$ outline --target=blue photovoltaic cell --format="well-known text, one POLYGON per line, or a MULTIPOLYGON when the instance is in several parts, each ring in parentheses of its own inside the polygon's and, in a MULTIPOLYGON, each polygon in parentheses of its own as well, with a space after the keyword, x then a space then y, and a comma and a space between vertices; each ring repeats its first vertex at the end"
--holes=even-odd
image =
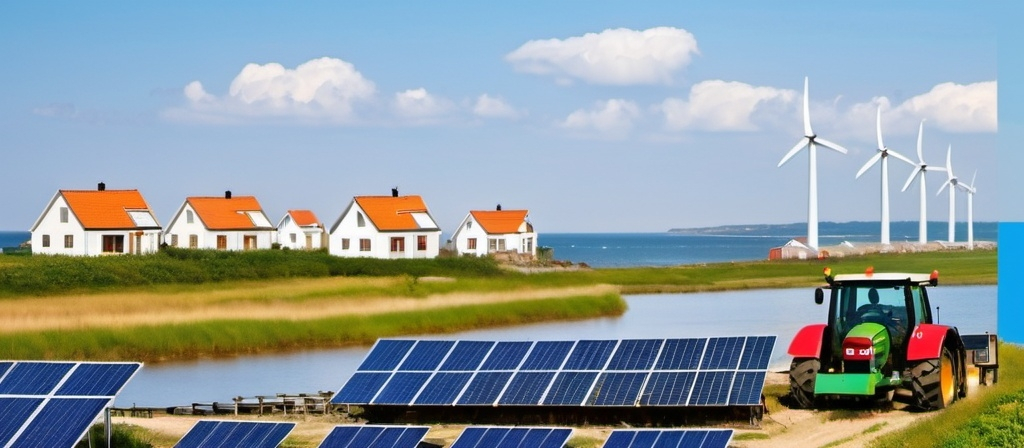
POLYGON ((614 340, 582 340, 577 342, 565 364, 561 369, 568 370, 599 370, 603 369, 615 348, 618 341, 614 340))
POLYGON ((758 337, 748 337, 744 348, 742 357, 739 366, 739 370, 762 370, 767 369, 774 346, 776 340, 776 336, 760 336, 758 337))
POLYGON ((512 405, 535 405, 539 404, 543 395, 554 376, 556 372, 518 372, 512 379, 499 400, 499 404, 512 405))
POLYGON ((719 371, 711 372, 700 372, 697 377, 691 398, 687 404, 690 406, 724 406, 728 404, 728 397, 735 372, 719 371))
POLYGON ((732 393, 730 394, 729 405, 759 405, 766 373, 765 371, 757 371, 755 372, 737 372, 732 387, 732 393))
POLYGON ((636 434, 636 431, 613 430, 613 431, 606 440, 602 448, 629 448, 632 441, 636 434))
POLYGON ((518 448, 523 440, 529 432, 529 428, 511 428, 506 431, 499 444, 494 447, 496 448, 518 448))
POLYGON ((332 403, 339 404, 368 404, 392 375, 391 373, 373 373, 357 372, 351 378, 335 396, 332 400, 332 403))
POLYGON ((681 406, 686 405, 696 374, 695 372, 655 372, 651 374, 640 400, 641 405, 664 406, 681 406))
POLYGON ((318 448, 344 448, 348 447, 350 443, 355 436, 364 426, 344 425, 340 425, 333 428, 332 430, 318 446, 318 448))
MULTIPOLYGON (((572 430, 567 428, 555 428, 549 433, 542 444, 538 445, 531 445, 538 448, 563 448, 571 435, 572 430)), ((529 448, 530 445, 524 445, 523 448, 529 448)))
POLYGON ((469 385, 458 400, 457 404, 462 405, 490 405, 494 403, 505 386, 514 373, 511 372, 478 372, 472 380, 469 385))
POLYGON ((2 381, 3 377, 13 364, 12 362, 0 362, 0 381, 2 381))
POLYGON ((76 363, 21 362, 17 362, 9 371, 0 384, 0 394, 15 395, 46 395, 52 392, 70 369, 74 367, 76 363))
POLYGON ((535 345, 520 369, 523 370, 558 370, 565 360, 567 355, 574 345, 573 341, 539 341, 535 345))
POLYGON ((280 445, 294 427, 296 423, 272 422, 218 421, 199 421, 180 439, 174 448, 274 448, 280 445))
POLYGON ((88 427, 110 402, 110 398, 73 399, 65 398, 55 398, 47 402, 14 443, 11 447, 72 447, 86 431, 88 427))
POLYGON ((494 341, 459 341, 454 348, 445 361, 438 370, 445 371, 474 371, 480 366, 483 360, 494 345, 494 341))
POLYGON ((489 355, 480 369, 484 371, 503 370, 516 370, 522 362, 524 358, 534 343, 526 342, 516 341, 518 342, 498 342, 489 355))
POLYGON ((453 404, 466 385, 472 377, 472 373, 468 372, 437 372, 430 380, 416 399, 415 404, 424 405, 448 405, 453 404))
POLYGON ((382 339, 377 342, 358 369, 360 371, 391 371, 395 369, 404 358, 413 345, 415 341, 409 340, 388 340, 382 339))
MULTIPOLYGON (((709 430, 703 441, 699 447, 702 448, 726 448, 731 438, 732 438, 733 430, 709 430)), ((680 448, 688 447, 686 445, 682 445, 681 443, 680 448)))
POLYGON ((509 428, 488 428, 475 446, 479 448, 497 448, 503 438, 507 435, 509 428))
POLYGON ((667 429, 665 430, 614 430, 604 444, 602 448, 726 448, 734 430, 728 429, 715 429, 711 430, 695 429, 667 429))
POLYGON ((368 426, 359 431, 348 445, 354 447, 369 447, 384 431, 384 427, 380 426, 368 426))
MULTIPOLYGON (((652 448, 677 448, 688 432, 680 431, 659 431, 660 433, 652 448)), ((703 440, 704 434, 698 434, 697 436, 703 440)))
POLYGON ((5 446, 23 425, 43 400, 42 398, 0 398, 0 431, 0 446, 5 446))
POLYGON ((654 431, 637 431, 630 445, 631 448, 652 448, 656 442, 662 431, 652 430, 654 431))
POLYGON ((634 406, 639 395, 644 382, 649 373, 644 372, 606 372, 601 375, 588 402, 589 405, 602 406, 634 406))
POLYGON ((700 364, 701 357, 708 339, 668 339, 665 342, 655 368, 658 370, 696 370, 700 364))
POLYGON ((646 340, 624 340, 620 342, 610 362, 606 368, 608 370, 649 370, 653 364, 664 341, 648 339, 646 340))
POLYGON ((583 405, 598 375, 598 372, 559 372, 555 378, 547 395, 544 399, 543 404, 548 405, 583 405))
POLYGON ((410 404, 422 387, 430 377, 431 373, 417 372, 412 373, 406 372, 395 373, 373 401, 373 404, 410 404))
POLYGON ((489 429, 485 427, 466 427, 450 448, 475 448, 489 429))
MULTIPOLYGON (((416 448, 430 429, 427 427, 407 427, 396 441, 390 448, 416 448)), ((372 447, 375 448, 388 448, 386 447, 372 447)))
POLYGON ((434 371, 441 363, 447 355, 454 343, 453 341, 418 341, 399 368, 402 371, 434 371))
POLYGON ((745 338, 739 337, 729 337, 725 338, 710 338, 708 342, 707 348, 700 367, 701 370, 734 369, 738 367, 740 356, 743 349, 745 338))
POLYGON ((91 363, 79 365, 72 373, 56 393, 56 395, 71 396, 115 396, 124 385, 141 366, 140 364, 107 364, 91 363))
POLYGON ((562 428, 510 427, 467 427, 451 446, 450 448, 562 448, 571 434, 571 429, 562 428))

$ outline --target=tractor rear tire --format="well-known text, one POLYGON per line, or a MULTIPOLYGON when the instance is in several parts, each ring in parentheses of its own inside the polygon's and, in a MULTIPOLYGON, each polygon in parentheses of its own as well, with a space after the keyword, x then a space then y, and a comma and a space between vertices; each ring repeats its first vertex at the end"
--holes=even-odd
POLYGON ((927 360, 919 362, 911 369, 913 395, 916 406, 924 410, 936 410, 943 409, 956 400, 959 381, 957 369, 954 364, 952 355, 948 348, 943 347, 940 358, 927 360))
POLYGON ((815 397, 814 393, 815 379, 820 369, 820 360, 816 358, 796 358, 792 362, 789 374, 790 378, 791 394, 793 400, 798 408, 805 409, 813 408, 815 405, 815 397))

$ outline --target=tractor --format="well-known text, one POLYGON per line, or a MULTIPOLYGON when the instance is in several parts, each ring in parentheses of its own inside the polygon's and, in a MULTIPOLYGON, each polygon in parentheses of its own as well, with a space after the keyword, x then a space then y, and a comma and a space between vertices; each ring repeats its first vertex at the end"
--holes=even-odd
POLYGON ((815 288, 815 303, 822 305, 827 288, 830 294, 827 324, 808 325, 798 331, 787 351, 793 358, 790 370, 791 397, 799 408, 812 408, 826 400, 849 399, 884 401, 900 400, 923 410, 943 409, 968 393, 968 377, 977 378, 979 385, 997 381, 998 355, 995 334, 961 336, 956 327, 937 324, 933 319, 926 288, 938 285, 938 274, 876 273, 870 267, 862 274, 832 275, 831 268, 824 269, 827 286, 815 288))

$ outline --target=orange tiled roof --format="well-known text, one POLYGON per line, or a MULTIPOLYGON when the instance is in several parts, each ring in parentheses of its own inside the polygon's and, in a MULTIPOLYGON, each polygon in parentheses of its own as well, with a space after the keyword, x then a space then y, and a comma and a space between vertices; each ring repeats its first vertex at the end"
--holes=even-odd
POLYGON ((520 227, 525 220, 528 212, 527 210, 504 210, 500 211, 492 210, 486 210, 484 211, 470 211, 473 217, 488 234, 499 234, 518 233, 520 227))
POLYGON ((229 199, 222 197, 190 197, 186 200, 193 208, 208 230, 218 230, 250 229, 257 227, 245 212, 254 211, 262 212, 262 208, 254 196, 235 196, 229 199))
POLYGON ((354 198, 356 202, 378 229, 382 231, 416 230, 421 228, 412 216, 414 212, 426 213, 428 211, 421 197, 417 195, 410 196, 359 196, 354 198))
POLYGON ((150 211, 148 205, 138 190, 60 190, 60 194, 63 196, 69 207, 85 229, 115 229, 138 228, 126 211, 150 211))
POLYGON ((291 216, 294 222, 299 226, 309 226, 320 225, 320 221, 312 211, 308 210, 289 210, 288 212, 291 216))

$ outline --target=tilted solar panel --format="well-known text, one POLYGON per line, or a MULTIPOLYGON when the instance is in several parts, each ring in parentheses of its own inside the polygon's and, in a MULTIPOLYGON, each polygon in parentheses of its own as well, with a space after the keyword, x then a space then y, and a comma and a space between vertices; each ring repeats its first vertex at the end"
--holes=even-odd
POLYGON ((477 369, 496 343, 491 341, 459 341, 454 348, 439 370, 444 371, 472 371, 477 369))
POLYGON ((613 430, 602 447, 607 448, 726 448, 733 434, 733 429, 641 429, 639 430, 613 430))
POLYGON ((463 432, 449 448, 562 448, 570 437, 572 430, 567 428, 525 427, 498 427, 473 426, 465 428, 463 432))
POLYGON ((274 448, 280 445, 295 426, 295 422, 264 422, 200 420, 176 443, 175 448, 274 448))
POLYGON ((523 341, 510 342, 504 341, 496 343, 493 349, 486 359, 480 370, 488 371, 497 370, 516 370, 520 366, 533 344, 532 342, 521 342, 523 341))

